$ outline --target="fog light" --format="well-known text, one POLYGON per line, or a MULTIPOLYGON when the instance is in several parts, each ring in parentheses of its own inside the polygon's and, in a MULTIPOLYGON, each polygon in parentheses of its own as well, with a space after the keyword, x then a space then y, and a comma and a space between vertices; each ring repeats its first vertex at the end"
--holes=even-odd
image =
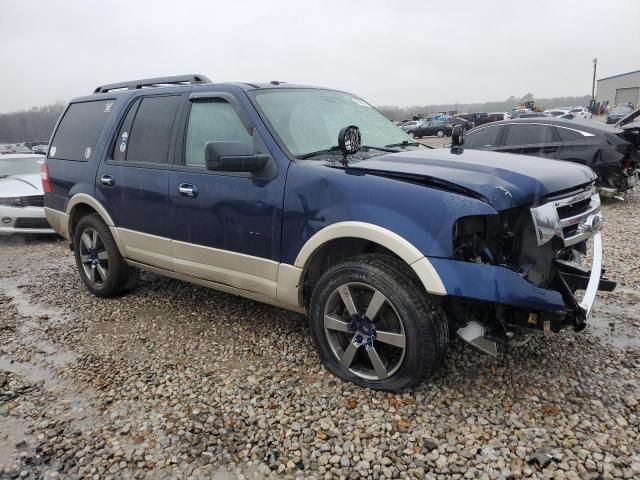
POLYGON ((7 224, 11 223, 11 220, 13 220, 9 217, 3 217, 2 219, 2 223, 7 224))

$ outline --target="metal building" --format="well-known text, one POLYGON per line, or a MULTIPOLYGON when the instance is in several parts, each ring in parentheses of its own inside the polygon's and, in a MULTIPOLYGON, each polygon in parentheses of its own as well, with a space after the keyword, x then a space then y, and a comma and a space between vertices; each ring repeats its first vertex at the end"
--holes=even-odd
POLYGON ((626 73, 604 78, 597 80, 597 88, 596 101, 603 103, 607 102, 612 105, 627 104, 630 102, 636 109, 640 104, 640 70, 630 72, 626 73))

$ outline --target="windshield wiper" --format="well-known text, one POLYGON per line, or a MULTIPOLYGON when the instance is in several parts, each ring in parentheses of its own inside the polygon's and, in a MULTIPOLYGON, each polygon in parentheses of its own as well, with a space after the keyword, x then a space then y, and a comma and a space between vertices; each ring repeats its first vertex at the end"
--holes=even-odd
POLYGON ((300 155, 297 156, 298 159, 307 159, 318 155, 332 153, 339 152, 341 147, 337 146, 333 146, 329 148, 317 151, 304 154, 300 155))
POLYGON ((410 142, 406 140, 403 141, 398 143, 397 143, 386 145, 384 146, 387 147, 396 147, 417 146, 422 146, 430 149, 434 149, 435 147, 425 144, 418 142, 410 142))
MULTIPOLYGON (((332 154, 340 151, 340 146, 333 146, 329 148, 296 156, 299 159, 306 159, 323 154, 332 154)), ((376 150, 385 152, 396 153, 401 152, 398 150, 384 147, 377 147, 373 146, 363 145, 360 150, 376 150)))
POLYGON ((419 146, 423 144, 416 142, 409 142, 408 140, 404 140, 401 142, 385 145, 385 147, 390 147, 388 148, 395 147, 415 146, 419 146))

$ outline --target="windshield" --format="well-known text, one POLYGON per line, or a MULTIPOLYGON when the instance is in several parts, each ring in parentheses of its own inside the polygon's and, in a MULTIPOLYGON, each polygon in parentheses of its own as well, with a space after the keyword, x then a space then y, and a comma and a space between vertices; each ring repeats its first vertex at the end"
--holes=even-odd
POLYGON ((360 129, 363 145, 374 147, 383 147, 404 142, 412 143, 413 141, 404 131, 363 100, 350 94, 333 91, 310 89, 259 90, 255 95, 255 100, 280 139, 292 155, 299 156, 331 148, 338 144, 338 135, 343 126, 356 125, 360 129))
POLYGON ((39 174, 40 170, 40 163, 42 163, 42 157, 31 157, 9 158, 3 158, 0 155, 0 177, 12 176, 13 175, 35 174, 39 174))

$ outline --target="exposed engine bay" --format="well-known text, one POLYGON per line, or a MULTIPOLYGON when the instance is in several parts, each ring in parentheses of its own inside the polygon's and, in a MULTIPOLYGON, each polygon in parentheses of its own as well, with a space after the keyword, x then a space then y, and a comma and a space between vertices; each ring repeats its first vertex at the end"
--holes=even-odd
MULTIPOLYGON (((597 275, 595 290, 612 291, 616 283, 600 278, 601 270, 599 259, 595 258, 592 266, 585 266, 587 258, 587 243, 593 239, 599 242, 602 222, 599 197, 592 184, 577 191, 545 199, 538 205, 505 210, 497 215, 463 217, 456 222, 453 229, 454 258, 459 261, 502 266, 515 272, 535 286, 560 292, 567 308, 563 311, 549 312, 525 310, 495 303, 461 299, 448 299, 446 307, 448 316, 464 339, 467 333, 476 339, 475 347, 494 354, 495 343, 514 344, 522 341, 528 331, 557 332, 571 325, 578 332, 585 327, 593 299, 580 298, 576 292, 589 289, 589 284, 597 275), (592 274, 592 267, 600 271, 592 274)), ((594 251, 592 257, 599 253, 594 251)))

